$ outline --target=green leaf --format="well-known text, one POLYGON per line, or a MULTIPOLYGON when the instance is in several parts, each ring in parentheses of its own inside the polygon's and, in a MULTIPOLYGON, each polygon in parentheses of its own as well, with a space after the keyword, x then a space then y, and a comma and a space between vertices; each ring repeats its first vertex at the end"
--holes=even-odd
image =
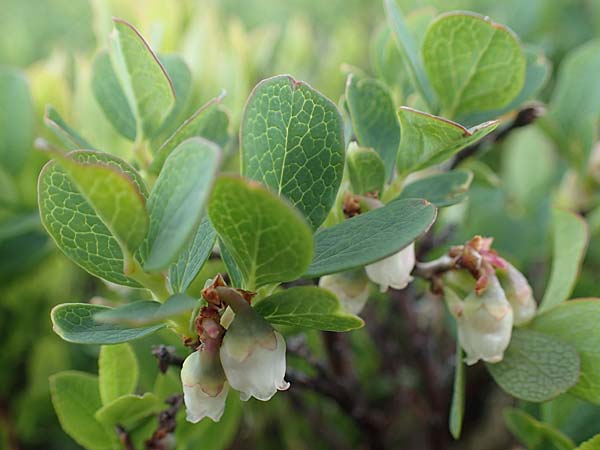
POLYGON ((449 429, 454 439, 458 440, 461 434, 465 405, 465 394, 466 380, 465 367, 463 361, 463 352, 459 343, 457 342, 456 350, 454 382, 452 400, 449 419, 449 429))
POLYGON ((176 294, 171 296, 154 312, 154 320, 163 320, 188 312, 190 312, 199 306, 198 299, 192 297, 181 293, 176 294))
POLYGON ((434 89, 438 95, 443 116, 454 118, 476 111, 483 111, 505 107, 518 95, 522 88, 525 80, 526 59, 519 40, 511 30, 504 26, 494 23, 488 18, 471 13, 454 12, 441 15, 431 24, 425 36, 422 48, 424 64, 434 89))
POLYGON ((159 130, 155 134, 157 135, 165 133, 171 134, 184 118, 181 117, 184 112, 189 101, 193 83, 191 71, 183 59, 183 58, 177 55, 158 55, 159 61, 163 66, 169 78, 172 82, 175 94, 175 104, 159 130))
POLYGON ((131 346, 126 343, 115 345, 101 346, 98 362, 99 372, 99 388, 100 396, 103 406, 122 396, 134 393, 136 387, 138 382, 139 372, 139 368, 136 356, 131 346))
POLYGON ((514 408, 509 408, 504 411, 504 416, 507 428, 525 444, 529 450, 572 450, 576 447, 572 441, 558 430, 547 424, 537 420, 525 412, 514 408))
POLYGON ((232 286, 241 288, 244 284, 243 273, 242 275, 241 271, 234 260, 232 254, 228 251, 226 246, 221 239, 218 239, 218 245, 221 257, 223 262, 225 266, 231 282, 232 286))
POLYGON ((267 283, 289 281, 297 278, 302 275, 310 263, 313 254, 312 233, 304 220, 292 207, 259 184, 231 176, 221 176, 215 184, 211 198, 208 204, 208 212, 211 222, 240 271, 244 280, 244 288, 253 290, 267 283))
POLYGON ((216 232, 205 215, 202 220, 192 240, 186 249, 180 255, 178 259, 169 269, 169 283, 173 292, 185 292, 189 287, 202 268, 208 258, 209 258, 216 241, 216 232))
POLYGON ((346 220, 339 224, 318 231, 315 235, 315 254, 312 262, 304 277, 315 277, 349 270, 375 262, 400 251, 428 230, 436 218, 436 208, 428 202, 420 199, 394 200, 385 206, 346 220))
POLYGON ((81 303, 68 303, 55 306, 52 310, 51 315, 53 326, 53 330, 63 339, 69 342, 84 344, 115 344, 125 342, 143 337, 153 333, 165 326, 164 323, 143 328, 132 328, 116 324, 107 324, 98 322, 94 319, 94 315, 102 311, 110 309, 104 306, 81 303))
POLYGON ((376 192, 381 193, 386 179, 385 166, 378 154, 373 149, 355 146, 351 144, 348 151, 347 161, 348 173, 353 192, 357 194, 363 194, 371 192, 376 192))
POLYGON ((149 170, 154 174, 158 174, 162 168, 166 159, 175 149, 182 142, 192 137, 201 137, 214 142, 222 148, 226 145, 229 138, 228 132, 229 116, 226 110, 221 104, 223 96, 220 96, 211 100, 199 109, 180 126, 161 146, 158 150, 149 170))
POLYGON ((76 442, 90 450, 109 450, 114 448, 114 439, 106 428, 95 420, 94 414, 102 405, 99 392, 98 377, 82 372, 68 371, 59 373, 50 377, 50 387, 52 402, 62 427, 76 442))
POLYGON ((108 428, 113 428, 119 425, 127 429, 134 427, 139 424, 142 420, 161 411, 166 406, 152 393, 146 393, 142 396, 133 395, 131 394, 122 396, 105 405, 96 411, 95 416, 96 420, 104 425, 108 428))
POLYGON ((327 290, 312 286, 303 286, 288 289, 278 292, 258 302, 254 309, 268 321, 273 324, 293 326, 328 331, 342 332, 360 328, 365 324, 361 319, 354 315, 344 312, 338 299, 334 294, 327 290))
POLYGON ((389 180, 393 173, 400 140, 400 127, 391 95, 386 86, 377 80, 368 78, 363 79, 351 74, 348 78, 346 86, 346 100, 351 116, 353 129, 360 146, 372 148, 379 154, 386 170, 386 180, 389 180))
POLYGON ((145 271, 158 271, 166 268, 175 261, 187 242, 191 239, 198 228, 204 211, 204 206, 220 164, 221 152, 215 144, 202 138, 195 137, 182 142, 168 157, 162 170, 155 183, 148 200, 148 210, 150 217, 150 224, 148 234, 148 252, 144 265, 145 271))
POLYGON ((171 317, 179 315, 191 311, 198 306, 198 300, 184 294, 175 294, 167 299, 164 303, 153 301, 138 301, 126 304, 118 307, 100 311, 93 316, 94 320, 100 323, 111 324, 122 324, 134 327, 144 326, 161 322, 171 317))
POLYGON ((464 148, 478 141, 496 129, 498 122, 486 122, 470 129, 465 128, 459 124, 446 119, 406 107, 401 107, 398 112, 402 131, 402 137, 397 160, 399 174, 407 174, 443 162, 464 148))
POLYGON ((84 149, 93 150, 94 148, 80 135, 71 127, 66 123, 60 115, 51 105, 46 105, 46 112, 44 118, 44 122, 49 129, 54 133, 69 150, 84 149))
POLYGON ((593 403, 600 404, 600 334, 597 327, 600 322, 600 299, 580 299, 562 303, 538 315, 530 325, 533 330, 549 334, 570 344, 577 350, 581 361, 580 369, 581 375, 576 386, 571 389, 570 393, 593 403))
POLYGON ((131 108, 137 120, 137 130, 147 137, 151 136, 158 131, 175 104, 175 89, 164 68, 148 44, 137 30, 129 23, 121 19, 113 19, 114 27, 112 38, 112 50, 110 54, 112 64, 131 108))
MULTIPOLYGON (((94 157, 80 157, 81 152, 74 152, 66 155, 54 154, 58 164, 65 170, 68 176, 97 215, 122 247, 123 251, 128 251, 131 255, 136 251, 146 236, 149 219, 146 210, 145 197, 128 172, 135 170, 125 171, 115 164, 105 164, 101 162, 91 161, 94 157)), ((101 161, 101 157, 96 159, 101 161)))
POLYGON ((385 0, 384 3, 386 16, 390 27, 392 31, 402 59, 405 67, 410 76, 414 86, 428 106, 431 111, 437 109, 437 100, 433 91, 430 80, 427 74, 417 46, 400 10, 397 6, 396 0, 385 0))
POLYGON ((592 438, 586 441, 576 448, 576 450, 600 450, 600 433, 592 438))
MULTIPOLYGON (((42 223, 57 245, 70 259, 92 274, 118 284, 134 287, 139 287, 138 283, 124 275, 124 257, 119 243, 92 206, 63 169, 53 160, 45 165, 40 174, 38 184, 38 201, 42 223)), ((83 163, 103 165, 115 168, 129 176, 141 194, 147 196, 146 189, 140 176, 133 168, 120 159, 107 153, 79 151, 70 153, 70 157, 83 163)))
POLYGON ((553 226, 553 260, 550 278, 540 305, 540 312, 548 309, 567 300, 577 281, 579 273, 588 244, 588 230, 586 222, 579 216, 568 211, 555 208, 552 210, 553 226))
POLYGON ((398 198, 400 199, 417 198, 423 198, 434 204, 438 208, 450 206, 460 202, 466 197, 473 178, 472 172, 468 170, 455 170, 450 172, 438 174, 423 178, 406 185, 398 198))
POLYGON ((508 347, 501 362, 486 365, 494 380, 508 393, 518 398, 533 402, 541 402, 549 400, 567 391, 578 382, 580 371, 580 359, 572 345, 551 334, 545 334, 529 330, 515 329, 508 347))
POLYGON ((95 98, 107 119, 120 134, 132 142, 136 139, 136 119, 125 94, 114 71, 109 55, 105 50, 97 55, 93 63, 91 85, 95 98))
POLYGON ((288 76, 284 75, 264 80, 255 87, 247 102, 244 112, 240 133, 242 164, 242 174, 267 186, 278 194, 286 197, 306 216, 310 225, 315 229, 324 221, 334 203, 342 179, 344 163, 344 146, 343 121, 335 104, 311 87, 288 76))
POLYGON ((22 169, 32 149, 35 130, 34 111, 27 81, 21 72, 8 67, 0 67, 0 165, 14 174, 22 169))

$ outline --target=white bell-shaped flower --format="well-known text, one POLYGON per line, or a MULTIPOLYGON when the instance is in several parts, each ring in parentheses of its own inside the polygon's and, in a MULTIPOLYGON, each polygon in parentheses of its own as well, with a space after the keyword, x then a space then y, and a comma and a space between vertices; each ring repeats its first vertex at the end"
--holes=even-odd
POLYGON ((322 276, 319 281, 319 286, 330 291, 337 296, 344 310, 351 314, 359 314, 362 310, 369 297, 369 283, 363 271, 354 271, 322 276))
POLYGON ((245 401, 252 397, 264 401, 269 400, 279 390, 286 390, 290 384, 284 380, 286 369, 286 345, 283 336, 272 328, 270 324, 249 306, 245 307, 234 306, 230 303, 236 314, 224 337, 220 352, 221 363, 228 381, 232 388, 239 391, 241 399, 245 401))
POLYGON ((495 274, 489 274, 485 290, 479 295, 475 292, 470 293, 462 303, 458 300, 451 301, 451 310, 457 319, 459 341, 466 354, 465 362, 470 366, 481 360, 492 363, 496 363, 502 360, 505 351, 510 341, 513 324, 513 310, 495 274))
POLYGON ((220 361, 218 352, 211 352, 199 350, 187 356, 183 364, 181 374, 187 417, 188 422, 197 423, 207 416, 216 422, 220 420, 224 412, 227 395, 229 390, 220 361))
POLYGON ((392 255, 381 260, 366 266, 365 269, 368 276, 373 282, 379 284, 381 292, 385 292, 390 287, 397 289, 404 289, 413 279, 410 275, 415 265, 415 259, 414 242, 402 250, 392 255))
POLYGON ((534 317, 537 309, 537 305, 533 295, 532 289, 524 275, 509 263, 506 263, 507 266, 505 270, 499 271, 499 277, 508 301, 512 306, 514 318, 514 324, 517 326, 527 323, 534 317))

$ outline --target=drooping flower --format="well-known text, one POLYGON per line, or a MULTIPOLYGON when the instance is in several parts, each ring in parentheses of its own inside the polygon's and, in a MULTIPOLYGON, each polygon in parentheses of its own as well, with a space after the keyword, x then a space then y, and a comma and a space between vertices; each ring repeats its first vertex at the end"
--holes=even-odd
POLYGON ((459 341, 466 354, 465 362, 470 366, 480 360, 493 363, 501 361, 511 338, 513 323, 513 310, 495 274, 491 272, 487 277, 487 285, 479 295, 473 290, 463 302, 449 289, 445 289, 445 294, 451 311, 457 319, 459 341))
POLYGON ((514 316, 514 324, 518 326, 527 323, 535 316, 537 305, 533 295, 532 289, 524 275, 509 263, 506 263, 507 268, 503 271, 499 271, 499 278, 507 298, 512 307, 514 316))
POLYGON ((394 254, 381 260, 366 266, 365 269, 368 276, 373 282, 379 284, 381 292, 385 292, 390 287, 397 289, 404 289, 413 279, 410 275, 415 265, 415 258, 414 243, 411 243, 409 246, 394 254))
POLYGON ((220 420, 224 412, 227 395, 229 390, 221 364, 218 351, 205 350, 201 349, 192 353, 185 359, 181 372, 181 380, 183 385, 184 399, 188 422, 197 423, 205 417, 209 417, 216 422, 220 420))
POLYGON ((245 401, 252 397, 266 402, 279 390, 286 390, 290 384, 284 380, 286 369, 286 346, 284 338, 237 293, 229 291, 228 305, 235 311, 235 316, 224 337, 220 351, 221 362, 228 381, 232 388, 239 391, 241 399, 245 401), (236 294, 239 298, 233 299, 236 294))
POLYGON ((319 286, 330 291, 337 296, 344 310, 352 314, 358 314, 363 308, 369 296, 369 285, 368 280, 362 271, 353 271, 335 274, 322 276, 319 281, 319 286))

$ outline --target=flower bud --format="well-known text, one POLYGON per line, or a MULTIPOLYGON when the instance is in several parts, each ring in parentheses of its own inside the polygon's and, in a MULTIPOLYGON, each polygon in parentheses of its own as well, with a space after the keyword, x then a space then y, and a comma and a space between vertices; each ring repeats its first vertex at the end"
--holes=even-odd
POLYGON ((532 289, 524 275, 513 266, 507 262, 507 268, 503 271, 499 271, 500 280, 507 298, 512 307, 514 316, 514 323, 516 326, 524 324, 528 322, 535 316, 537 305, 533 295, 532 289))
POLYGON ((366 272, 369 278, 375 283, 379 284, 381 292, 385 292, 390 287, 397 289, 404 289, 412 280, 411 273, 415 264, 414 241, 409 246, 398 252, 390 256, 365 267, 366 272))
POLYGON ((319 281, 319 286, 330 291, 337 296, 344 310, 352 314, 358 314, 363 308, 369 296, 369 285, 368 280, 362 271, 353 271, 335 274, 322 276, 319 281))
POLYGON ((284 380, 286 369, 286 345, 283 337, 264 319, 249 306, 245 307, 234 306, 230 303, 236 314, 224 337, 220 352, 221 362, 230 386, 239 391, 241 399, 245 401, 252 397, 265 401, 269 400, 278 390, 286 390, 290 384, 284 380))
POLYGON ((197 423, 205 417, 209 417, 216 422, 220 420, 224 412, 227 395, 229 388, 226 383, 225 376, 219 357, 218 351, 199 350, 186 357, 181 372, 181 377, 188 422, 197 423))
POLYGON ((459 341, 466 354, 465 362, 470 366, 480 360, 492 363, 500 362, 510 341, 513 324, 513 311, 495 274, 491 272, 487 279, 487 285, 479 296, 475 291, 471 292, 462 303, 455 298, 448 302, 452 305, 451 311, 457 319, 459 341))

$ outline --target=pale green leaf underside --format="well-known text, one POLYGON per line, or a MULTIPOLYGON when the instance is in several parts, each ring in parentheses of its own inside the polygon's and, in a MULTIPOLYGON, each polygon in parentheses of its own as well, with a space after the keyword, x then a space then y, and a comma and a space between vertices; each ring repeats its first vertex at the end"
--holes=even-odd
POLYGON ((434 204, 438 208, 450 206, 460 202, 466 197, 473 178, 472 172, 460 169, 445 173, 433 175, 413 182, 407 185, 404 188, 398 198, 402 199, 411 198, 423 198, 434 204))
POLYGON ((68 371, 59 373, 50 377, 50 390, 53 405, 62 427, 74 440, 87 449, 94 450, 111 450, 115 445, 112 430, 106 428, 94 419, 94 414, 102 405, 99 390, 98 377, 82 372, 68 371))
POLYGON ((575 446, 571 439, 555 428, 544 422, 539 421, 524 411, 514 408, 504 410, 504 416, 507 427, 517 438, 531 450, 573 450, 575 446))
POLYGON ((552 215, 553 219, 553 257, 550 278, 540 305, 540 311, 544 311, 568 299, 576 283, 586 250, 588 242, 588 230, 587 223, 579 216, 571 212, 555 208, 552 215))
POLYGON ((100 398, 105 406, 121 396, 134 393, 138 380, 139 372, 139 368, 136 356, 131 346, 126 343, 114 345, 106 345, 101 347, 98 362, 99 382, 100 398))
POLYGON ((205 203, 218 170, 222 152, 215 144, 202 138, 195 137, 182 142, 167 158, 150 194, 148 201, 148 210, 150 217, 150 223, 147 240, 148 251, 144 266, 147 271, 163 270, 175 261, 187 242, 191 239, 199 226, 204 210, 205 203))
POLYGON ((305 221, 287 202, 257 183, 230 176, 222 176, 215 184, 208 206, 208 213, 212 224, 240 271, 245 282, 245 288, 254 289, 271 282, 281 282, 296 279, 307 269, 313 254, 312 234, 305 221))
POLYGON ((487 365, 488 370, 496 381, 505 391, 514 396, 521 399, 534 402, 541 402, 549 400, 565 392, 575 385, 579 378, 580 359, 574 347, 553 335, 536 332, 529 330, 515 329, 508 347, 501 362, 487 365))
POLYGON ((69 303, 55 306, 51 313, 51 317, 53 325, 53 329, 60 337, 69 342, 84 344, 115 344, 130 341, 151 334, 165 326, 161 324, 143 328, 132 328, 116 324, 107 324, 98 322, 94 320, 94 315, 102 311, 110 309, 104 306, 80 303, 69 303))
POLYGON ((113 50, 110 55, 113 66, 131 108, 138 121, 138 127, 146 136, 150 136, 158 131, 175 104, 175 92, 172 84, 164 68, 150 47, 136 29, 126 21, 119 19, 114 19, 113 50))
POLYGON ((536 317, 530 326, 534 330, 552 335, 572 345, 577 351, 581 361, 579 383, 568 392, 593 403, 600 404, 600 335, 597 330, 600 323, 600 299, 581 299, 566 302, 549 309, 536 317))
POLYGON ((146 393, 142 396, 130 394, 122 396, 105 405, 96 411, 95 416, 96 420, 110 429, 118 425, 128 428, 134 427, 143 419, 160 412, 160 410, 165 409, 165 405, 152 393, 146 393))
POLYGON ((81 149, 94 150, 94 147, 90 144, 80 135, 73 128, 69 126, 52 105, 46 105, 46 112, 44 118, 44 122, 49 129, 57 136, 66 147, 69 150, 81 149))
POLYGON ((407 174, 443 162, 464 148, 478 141, 497 128, 499 123, 495 121, 483 123, 471 129, 467 129, 452 121, 407 107, 401 107, 398 112, 402 131, 402 136, 397 161, 399 174, 407 174))
POLYGON ((405 200, 394 200, 385 206, 346 220, 339 224, 318 231, 315 235, 315 254, 312 262, 304 277, 314 277, 349 270, 375 262, 399 251, 408 245, 430 228, 436 218, 436 208, 427 201, 419 199, 409 199, 405 200))
POLYGON ((240 131, 243 175, 267 186, 280 195, 284 196, 306 216, 314 230, 325 220, 333 204, 342 179, 344 160, 343 122, 335 104, 305 83, 296 81, 290 76, 282 75, 265 80, 257 85, 250 96, 246 105, 240 131))
POLYGON ((271 323, 281 325, 285 325, 329 331, 341 332, 348 331, 362 327, 365 323, 358 317, 344 312, 336 296, 329 291, 311 286, 304 286, 287 289, 269 296, 256 304, 255 310, 271 323))
POLYGON ((374 79, 362 79, 353 75, 349 75, 346 86, 346 100, 350 113, 354 132, 360 146, 374 149, 383 161, 386 172, 386 180, 390 179, 394 169, 400 138, 400 128, 395 111, 395 107, 390 92, 382 83, 374 79))
MULTIPOLYGON (((59 248, 73 261, 92 274, 115 283, 135 287, 139 284, 123 275, 124 258, 118 242, 64 170, 56 162, 50 161, 41 171, 38 183, 38 200, 42 222, 48 232, 53 238, 59 248)), ((93 152, 73 152, 70 156, 83 162, 105 164, 119 169, 129 175, 141 193, 147 197, 147 192, 142 180, 134 169, 118 158, 107 153, 93 152)))
POLYGON ((425 36, 422 48, 423 60, 432 85, 439 99, 443 116, 455 118, 470 112, 481 111, 500 108, 505 106, 518 95, 524 83, 526 62, 523 50, 517 37, 511 30, 488 19, 472 13, 455 13, 443 14, 431 24, 425 36))
POLYGON ((352 188, 352 192, 356 194, 363 194, 371 192, 376 192, 381 193, 386 179, 386 175, 385 166, 379 155, 372 148, 357 148, 353 151, 348 153, 347 160, 348 174, 352 188))
POLYGON ((190 311, 199 306, 198 300, 189 296, 180 293, 170 297, 163 303, 155 301, 138 301, 125 304, 117 307, 102 310, 94 315, 94 320, 100 323, 111 324, 121 324, 133 327, 140 327, 161 322, 167 319, 190 311))

